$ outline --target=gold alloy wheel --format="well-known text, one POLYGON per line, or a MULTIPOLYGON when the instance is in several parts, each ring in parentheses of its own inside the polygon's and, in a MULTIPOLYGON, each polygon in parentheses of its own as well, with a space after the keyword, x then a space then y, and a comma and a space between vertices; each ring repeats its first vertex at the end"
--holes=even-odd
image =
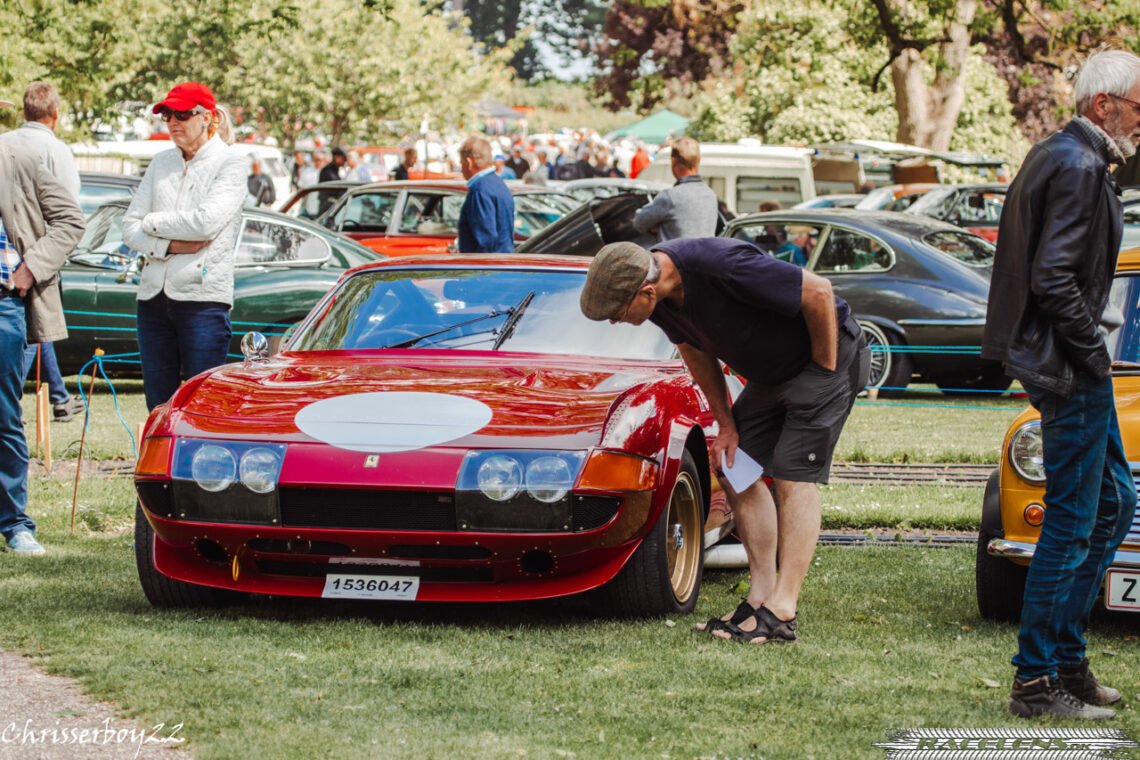
POLYGON ((690 474, 682 470, 679 474, 671 496, 666 527, 666 555, 673 594, 676 601, 682 605, 691 598, 697 584, 702 547, 702 533, 701 508, 696 495, 697 490, 690 474))

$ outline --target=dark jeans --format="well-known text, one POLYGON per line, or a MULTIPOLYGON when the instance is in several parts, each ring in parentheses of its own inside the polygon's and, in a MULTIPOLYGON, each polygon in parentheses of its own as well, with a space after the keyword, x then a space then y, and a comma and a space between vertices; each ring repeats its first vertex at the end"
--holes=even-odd
POLYGON ((25 309, 23 300, 0 293, 0 533, 7 539, 20 530, 35 531, 35 523, 25 512, 27 501, 28 450, 22 419, 21 399, 23 388, 23 356, 26 344, 25 309))
POLYGON ((1013 659, 1019 681, 1047 675, 1056 676, 1057 665, 1077 665, 1085 656, 1085 630, 1107 568, 1129 529, 1137 501, 1136 490, 1122 443, 1116 412, 1111 378, 1100 380, 1081 373, 1072 397, 1065 398, 1029 384, 1024 385, 1034 406, 1041 412, 1046 483, 1045 520, 1027 576, 1019 637, 1019 651, 1013 659))
POLYGON ((216 302, 176 301, 161 293, 154 298, 138 302, 137 330, 146 401, 149 410, 167 401, 183 381, 226 363, 232 333, 229 304, 216 302))
MULTIPOLYGON (((62 404, 70 398, 70 394, 66 388, 59 367, 53 344, 49 342, 40 344, 41 381, 46 381, 49 387, 49 399, 53 405, 62 404)), ((36 378, 33 372, 36 356, 36 343, 28 346, 24 354, 24 380, 36 378)))

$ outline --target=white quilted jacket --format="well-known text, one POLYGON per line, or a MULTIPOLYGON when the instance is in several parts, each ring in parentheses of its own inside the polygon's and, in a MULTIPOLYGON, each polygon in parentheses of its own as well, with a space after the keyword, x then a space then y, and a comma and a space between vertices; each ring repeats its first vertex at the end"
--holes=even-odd
POLYGON ((123 238, 128 245, 145 255, 138 293, 138 300, 148 300, 163 292, 172 300, 221 302, 232 305, 234 258, 241 222, 241 209, 247 194, 248 161, 215 135, 187 162, 177 147, 156 155, 150 164, 123 220, 123 238), (210 244, 195 254, 167 254, 170 240, 198 241, 209 240, 210 244))

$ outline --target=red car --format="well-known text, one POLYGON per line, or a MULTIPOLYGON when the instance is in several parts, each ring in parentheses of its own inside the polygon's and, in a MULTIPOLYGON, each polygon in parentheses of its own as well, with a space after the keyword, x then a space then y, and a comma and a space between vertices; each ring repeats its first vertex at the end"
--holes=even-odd
POLYGON ((997 240, 1000 220, 1008 185, 1001 183, 954 185, 938 186, 923 195, 905 209, 904 213, 923 215, 946 221, 964 228, 970 232, 993 243, 997 240))
MULTIPOLYGON (((358 241, 375 251, 388 256, 428 253, 446 253, 456 238, 459 216, 468 188, 463 180, 384 181, 348 190, 322 217, 321 223, 358 241)), ((578 200, 567 194, 532 185, 509 183, 516 204, 515 239, 521 242, 581 204, 578 200)))
POLYGON ((705 527, 713 487, 708 452, 715 429, 710 409, 658 327, 603 324, 584 319, 577 307, 588 258, 516 255, 406 257, 350 270, 312 311, 278 356, 269 357, 260 336, 250 333, 242 343, 247 359, 195 377, 149 416, 137 468, 136 560, 143 590, 155 606, 213 605, 236 593, 410 601, 529 601, 595 591, 597 604, 616 615, 652 615, 692 611, 699 593, 704 549, 732 526, 705 527))

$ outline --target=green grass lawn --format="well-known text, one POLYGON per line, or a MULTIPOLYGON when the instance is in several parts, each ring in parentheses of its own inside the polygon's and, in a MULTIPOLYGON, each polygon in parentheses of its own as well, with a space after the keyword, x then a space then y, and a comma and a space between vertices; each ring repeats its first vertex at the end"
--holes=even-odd
MULTIPOLYGON (((408 757, 610 758, 615 757, 882 758, 885 750, 871 746, 903 727, 1025 727, 1004 714, 1015 636, 1011 627, 980 621, 973 597, 973 547, 945 549, 821 547, 801 601, 801 644, 747 648, 690 632, 692 624, 736 606, 745 572, 708 572, 697 614, 665 620, 613 621, 594 619, 582 599, 511 605, 381 605, 262 599, 221 611, 161 612, 149 607, 137 583, 132 550, 133 488, 130 477, 85 477, 80 482, 76 531, 68 533, 72 480, 37 476, 30 483, 31 509, 50 555, 32 560, 0 554, 0 647, 31 655, 48 671, 77 678, 93 697, 113 702, 146 724, 183 722, 195 757, 207 758, 408 757)), ((857 405, 841 443, 840 460, 993 462, 1007 422, 1025 405, 1017 400, 949 401, 931 393, 895 403, 857 405)), ((823 489, 825 528, 972 529, 980 509, 981 487, 833 484, 823 489)), ((1140 720, 1130 705, 1140 700, 1140 652, 1135 648, 1134 618, 1099 618, 1090 649, 1096 671, 1125 692, 1127 704, 1115 726, 1138 732, 1140 720)), ((116 419, 107 389, 97 387, 87 454, 97 459, 131 459, 130 440, 116 419)), ((120 407, 132 430, 145 414, 138 384, 118 383, 120 407)), ((56 459, 74 458, 81 422, 53 425, 56 459)))
MULTIPOLYGON (((0 592, 4 617, 0 646, 34 656, 42 668, 79 679, 92 697, 113 702, 145 723, 181 723, 198 758, 428 757, 619 757, 882 758, 884 751, 871 745, 900 728, 1026 726, 1004 714, 1015 634, 1011 627, 980 621, 973 599, 973 549, 823 548, 819 550, 801 602, 801 644, 751 648, 689 632, 694 623, 735 606, 744 572, 709 572, 696 615, 671 619, 612 621, 593 619, 581 599, 510 605, 381 605, 262 599, 217 612, 159 612, 148 606, 136 581, 126 504, 107 508, 102 531, 88 526, 71 538, 50 515, 41 534, 52 553, 36 560, 0 557, 0 592)), ((1090 651, 1097 673, 1126 693, 1126 705, 1114 727, 1139 731, 1140 665, 1133 618, 1097 620, 1090 651)))

